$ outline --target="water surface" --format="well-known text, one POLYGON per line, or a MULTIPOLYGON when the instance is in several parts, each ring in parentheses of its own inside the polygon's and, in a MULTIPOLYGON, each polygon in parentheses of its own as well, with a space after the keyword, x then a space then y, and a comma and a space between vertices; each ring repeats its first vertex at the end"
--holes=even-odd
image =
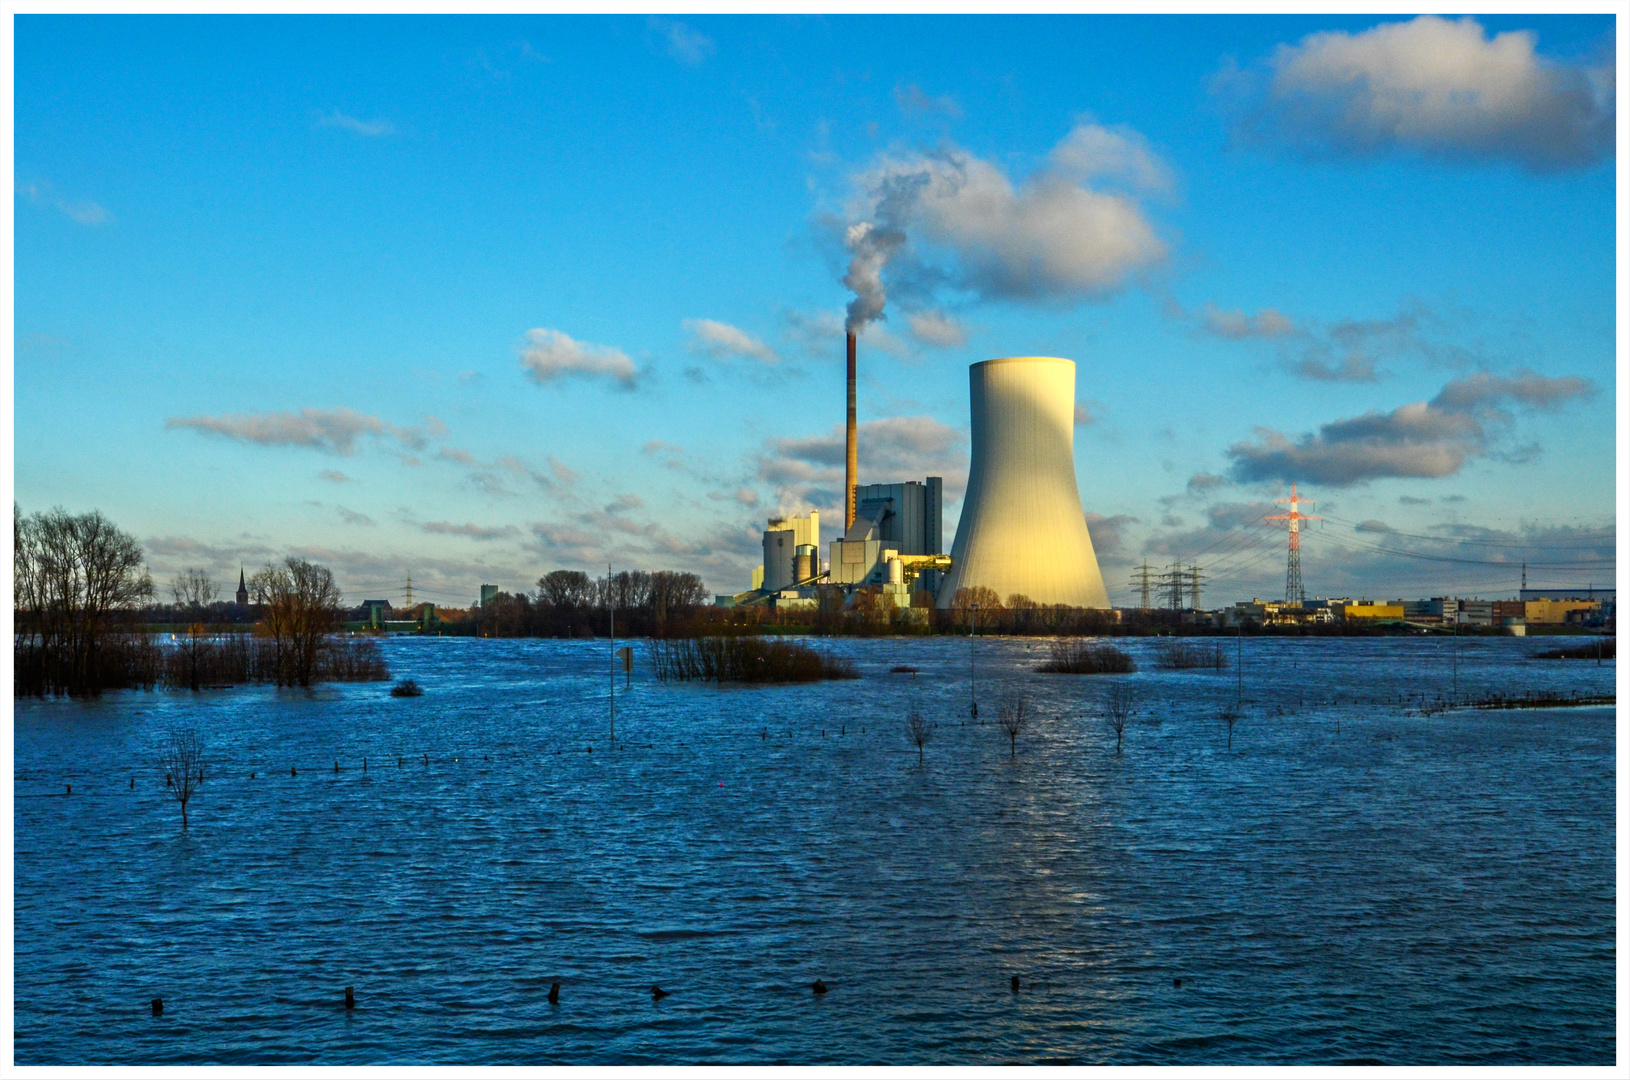
POLYGON ((629 690, 618 680, 617 749, 608 740, 606 642, 391 639, 385 647, 394 672, 426 687, 422 699, 390 699, 385 685, 108 695, 98 702, 21 702, 15 708, 15 1054, 17 1063, 1116 1063, 1612 1064, 1614 1057, 1614 717, 1610 708, 1417 715, 1422 695, 1544 689, 1611 694, 1614 665, 1530 660, 1546 641, 1378 639, 1245 640, 1243 672, 1154 672, 1147 640, 1129 643, 1145 667, 1134 677, 1035 675, 1044 641, 981 639, 972 683, 983 723, 969 722, 970 642, 943 638, 825 642, 859 663, 864 679, 804 687, 731 689, 654 683, 642 659, 629 690), (211 761, 185 833, 156 764, 157 746, 181 723, 204 731, 211 761), (1115 679, 1137 687, 1141 708, 1118 755, 1100 703, 1115 679), (1032 716, 1014 755, 994 721, 998 699, 1023 690, 1032 716), (938 724, 920 765, 903 727, 914 703, 938 724), (1230 747, 1219 711, 1239 695, 1247 702, 1230 747))

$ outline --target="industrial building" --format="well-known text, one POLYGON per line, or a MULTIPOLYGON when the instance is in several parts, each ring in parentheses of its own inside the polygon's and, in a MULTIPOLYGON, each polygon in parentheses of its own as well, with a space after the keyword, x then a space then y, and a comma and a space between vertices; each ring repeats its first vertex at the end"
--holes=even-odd
POLYGON ((1074 465, 1075 363, 1056 357, 1007 357, 976 363, 969 369, 972 458, 968 490, 951 555, 952 564, 938 591, 939 607, 952 607, 958 588, 987 587, 1004 599, 1018 593, 1039 604, 1108 609, 1110 604, 1082 509, 1074 465))
POLYGON ((771 593, 793 588, 812 581, 820 575, 819 552, 819 512, 812 510, 808 515, 771 518, 762 536, 763 556, 763 578, 754 586, 771 593))

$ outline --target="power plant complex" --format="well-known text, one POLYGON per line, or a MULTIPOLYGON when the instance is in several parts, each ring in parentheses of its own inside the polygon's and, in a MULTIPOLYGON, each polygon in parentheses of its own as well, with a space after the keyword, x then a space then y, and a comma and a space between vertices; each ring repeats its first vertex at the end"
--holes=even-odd
POLYGON ((822 563, 819 514, 771 518, 763 535, 764 561, 746 592, 717 598, 722 605, 757 604, 794 608, 816 606, 818 586, 836 586, 851 595, 864 588, 889 607, 953 606, 961 590, 989 590, 1004 603, 1019 594, 1037 604, 1108 609, 1110 605, 1081 504, 1074 465, 1075 363, 1057 357, 1007 357, 970 366, 971 469, 960 522, 950 554, 944 553, 942 477, 860 484, 855 401, 855 334, 847 334, 847 393, 843 535, 831 540, 826 561, 822 563))

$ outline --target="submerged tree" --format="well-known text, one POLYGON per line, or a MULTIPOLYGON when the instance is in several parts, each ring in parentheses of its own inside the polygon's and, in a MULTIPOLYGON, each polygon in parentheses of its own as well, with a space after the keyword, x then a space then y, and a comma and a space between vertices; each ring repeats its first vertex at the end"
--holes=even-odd
POLYGON ((1015 697, 1006 698, 998 705, 998 725, 1010 736, 1010 756, 1016 756, 1016 738, 1025 726, 1027 718, 1027 703, 1024 695, 1020 694, 1015 697))
POLYGON ((167 775, 167 788, 180 804, 185 829, 188 825, 188 803, 202 780, 203 753, 204 749, 203 740, 195 728, 182 728, 172 732, 160 752, 160 763, 167 775))
POLYGON ((908 715, 906 723, 906 732, 909 739, 919 748, 919 765, 923 759, 923 747, 931 739, 932 728, 919 708, 914 706, 908 715))
POLYGON ((341 595, 328 568, 291 555, 280 565, 268 565, 255 575, 251 587, 260 597, 265 607, 264 629, 274 642, 276 684, 280 686, 310 687, 317 673, 319 651, 339 624, 341 595))
POLYGON ((200 663, 209 645, 206 628, 203 622, 207 608, 219 592, 205 570, 190 567, 178 575, 172 584, 171 591, 176 606, 187 622, 185 636, 178 635, 180 653, 185 659, 188 675, 187 681, 190 689, 196 692, 200 687, 200 663))
POLYGON ((14 506, 14 635, 15 687, 20 693, 96 694, 105 683, 100 662, 117 614, 152 594, 152 580, 142 567, 143 555, 139 543, 96 511, 74 516, 60 508, 25 516, 14 506))
POLYGON ((1117 737, 1117 753, 1121 752, 1123 733, 1134 710, 1136 695, 1132 687, 1122 682, 1112 687, 1106 702, 1106 716, 1117 737))

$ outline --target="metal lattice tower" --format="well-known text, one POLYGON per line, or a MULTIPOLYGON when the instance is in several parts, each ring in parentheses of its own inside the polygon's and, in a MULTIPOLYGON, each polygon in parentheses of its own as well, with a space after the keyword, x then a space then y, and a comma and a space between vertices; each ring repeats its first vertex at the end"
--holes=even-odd
POLYGON ((1196 611, 1200 610, 1201 591, 1204 578, 1199 565, 1191 565, 1188 572, 1189 578, 1192 607, 1196 611))
POLYGON ((1300 523, 1304 521, 1321 521, 1323 518, 1300 514, 1299 505, 1314 505, 1313 501, 1300 498, 1293 481, 1291 497, 1273 500, 1277 503, 1289 503, 1290 509, 1289 514, 1269 516, 1264 520, 1273 521, 1284 521, 1288 522, 1289 542, 1285 599, 1287 603, 1300 603, 1305 601, 1301 570, 1300 549, 1300 523))
POLYGON ((1184 594, 1187 587, 1187 572, 1180 563, 1170 565, 1160 577, 1160 586, 1163 606, 1169 605, 1173 611, 1182 611, 1184 594))
POLYGON ((1131 581, 1131 586, 1139 591, 1141 609, 1150 610, 1151 591, 1155 582, 1155 578, 1146 560, 1141 567, 1134 571, 1131 581))

